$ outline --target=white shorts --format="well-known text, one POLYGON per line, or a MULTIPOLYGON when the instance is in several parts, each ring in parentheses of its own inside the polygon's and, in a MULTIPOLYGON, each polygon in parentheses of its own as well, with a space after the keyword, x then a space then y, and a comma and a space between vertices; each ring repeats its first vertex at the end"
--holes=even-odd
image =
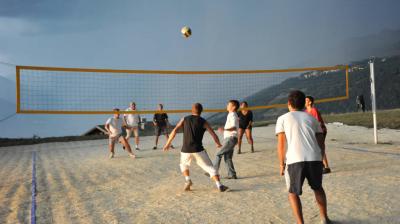
POLYGON ((181 152, 180 166, 181 172, 188 170, 192 160, 194 158, 199 166, 205 171, 212 177, 218 175, 218 173, 214 168, 212 163, 208 155, 204 149, 203 151, 196 153, 187 153, 181 152))
POLYGON ((121 136, 120 134, 117 135, 113 137, 109 137, 109 145, 115 145, 116 142, 118 142, 121 136))
POLYGON ((127 133, 127 137, 128 137, 132 136, 132 132, 133 132, 135 137, 138 137, 139 135, 139 130, 138 126, 127 126, 126 133, 127 133))

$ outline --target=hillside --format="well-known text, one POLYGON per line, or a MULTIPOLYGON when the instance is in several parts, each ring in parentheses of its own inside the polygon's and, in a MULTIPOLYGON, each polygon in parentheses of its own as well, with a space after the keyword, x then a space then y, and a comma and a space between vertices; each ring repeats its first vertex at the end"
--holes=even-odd
MULTIPOLYGON (((296 89, 302 90, 308 95, 318 96, 317 98, 340 96, 344 96, 344 86, 343 75, 339 75, 334 72, 326 74, 320 74, 309 77, 306 72, 298 77, 288 79, 277 85, 262 90, 255 94, 244 99, 251 105, 266 105, 287 103, 287 95, 291 90, 296 89)), ((400 108, 400 55, 386 58, 376 58, 375 63, 376 97, 378 109, 387 109, 400 108)), ((317 106, 323 114, 352 112, 356 111, 356 99, 357 95, 364 95, 367 110, 371 109, 369 68, 368 59, 351 63, 351 68, 356 68, 349 72, 349 93, 350 97, 348 100, 326 103, 322 103, 317 106)), ((259 110, 254 111, 255 120, 274 120, 280 115, 287 111, 287 108, 273 108, 275 109, 259 110)), ((220 124, 224 122, 225 114, 216 114, 209 117, 210 122, 220 124)))

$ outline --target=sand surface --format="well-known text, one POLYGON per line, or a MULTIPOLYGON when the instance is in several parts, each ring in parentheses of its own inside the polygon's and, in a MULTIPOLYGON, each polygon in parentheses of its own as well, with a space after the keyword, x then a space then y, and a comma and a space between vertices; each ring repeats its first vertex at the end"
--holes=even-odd
MULTIPOLYGON (((231 188, 230 192, 221 193, 217 192, 214 184, 194 162, 191 167, 191 174, 194 184, 191 192, 182 192, 184 180, 179 171, 179 148, 167 153, 157 150, 151 150, 153 143, 153 137, 141 137, 141 151, 136 153, 139 158, 131 160, 119 145, 116 149, 116 159, 107 159, 107 140, 41 144, 37 145, 0 148, 0 223, 30 223, 31 195, 32 152, 37 151, 37 223, 294 223, 286 192, 284 178, 279 175, 274 126, 254 128, 254 136, 256 153, 249 153, 249 147, 245 139, 243 147, 244 154, 233 156, 239 180, 222 179, 223 183, 231 188)), ((368 128, 328 124, 327 153, 333 173, 324 176, 323 184, 327 194, 329 216, 337 223, 400 223, 400 197, 398 191, 400 187, 400 130, 379 129, 379 139, 381 144, 373 145, 373 131, 368 128)), ((306 223, 319 223, 319 215, 312 192, 305 182, 302 195, 303 209, 306 223)), ((206 133, 205 145, 210 156, 214 159, 215 147, 206 133)), ((179 134, 173 144, 179 147, 183 138, 179 134)), ((223 162, 220 171, 222 177, 226 176, 226 169, 223 162)), ((166 142, 163 137, 161 143, 166 142)))

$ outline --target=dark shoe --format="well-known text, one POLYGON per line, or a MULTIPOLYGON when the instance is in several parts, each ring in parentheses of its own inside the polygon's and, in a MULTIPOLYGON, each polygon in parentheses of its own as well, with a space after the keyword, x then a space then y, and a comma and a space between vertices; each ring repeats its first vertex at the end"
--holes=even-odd
POLYGON ((207 176, 210 177, 210 174, 208 173, 205 173, 203 174, 207 176))
POLYGON ((323 168, 323 174, 326 174, 331 173, 331 170, 328 166, 327 168, 323 168))
POLYGON ((223 185, 219 186, 219 188, 218 188, 220 192, 224 192, 228 190, 230 188, 226 187, 228 186, 223 185))
POLYGON ((184 187, 184 191, 190 191, 191 189, 189 188, 193 185, 191 180, 187 181, 186 180, 184 187))
POLYGON ((332 222, 328 217, 327 219, 323 219, 321 220, 321 224, 331 224, 332 222))
POLYGON ((139 151, 140 150, 137 146, 135 149, 139 151))
POLYGON ((125 146, 122 146, 123 150, 126 150, 125 146))
POLYGON ((237 154, 241 154, 241 150, 238 150, 237 154))
POLYGON ((158 148, 155 146, 154 145, 153 150, 156 150, 158 148))
POLYGON ((252 148, 251 151, 251 153, 254 153, 254 148, 252 148))
POLYGON ((237 179, 237 176, 235 175, 233 176, 228 176, 227 179, 237 179))
POLYGON ((170 147, 171 149, 175 149, 175 148, 172 144, 170 147))

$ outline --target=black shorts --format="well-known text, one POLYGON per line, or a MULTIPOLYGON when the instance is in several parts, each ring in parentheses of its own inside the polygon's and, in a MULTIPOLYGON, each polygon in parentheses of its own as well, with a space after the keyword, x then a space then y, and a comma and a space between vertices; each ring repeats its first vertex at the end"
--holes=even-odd
POLYGON ((244 125, 239 125, 239 128, 244 130, 247 129, 252 130, 252 126, 244 125))
POLYGON ((289 192, 298 195, 302 195, 302 187, 305 179, 307 179, 308 183, 313 190, 318 190, 322 189, 323 164, 322 161, 308 161, 306 162, 300 162, 292 164, 287 165, 285 173, 285 177, 287 186, 289 192))
POLYGON ((160 136, 162 134, 168 134, 167 129, 167 127, 165 126, 155 126, 155 134, 156 136, 160 136))

